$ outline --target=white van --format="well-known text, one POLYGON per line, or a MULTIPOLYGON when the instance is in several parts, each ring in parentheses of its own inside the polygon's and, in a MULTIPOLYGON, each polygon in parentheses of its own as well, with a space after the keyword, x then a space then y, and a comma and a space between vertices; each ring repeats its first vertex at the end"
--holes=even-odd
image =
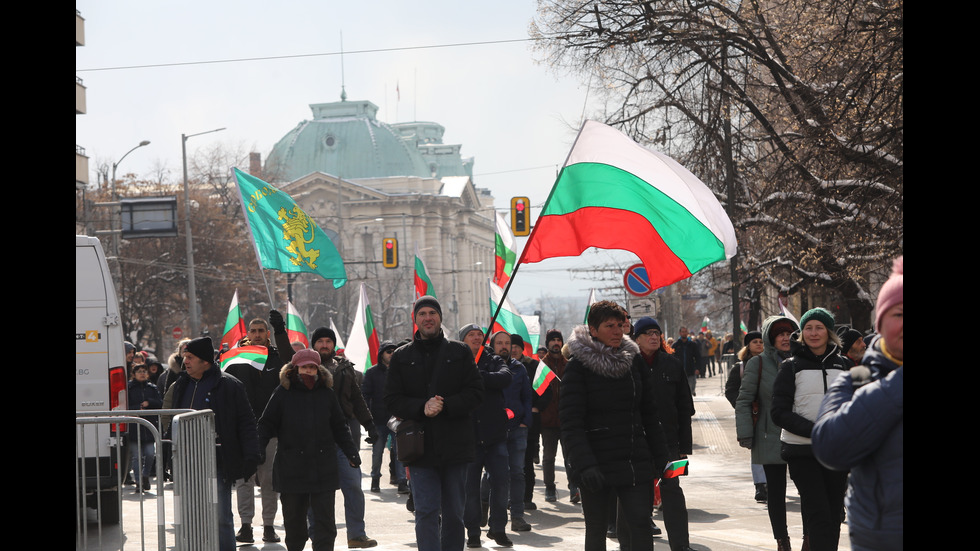
MULTIPOLYGON (((116 294, 102 246, 97 238, 76 234, 76 412, 122 410, 127 408, 127 379, 124 340, 116 294)), ((101 519, 103 523, 117 523, 119 518, 118 503, 119 499, 118 470, 125 472, 126 466, 117 465, 117 447, 124 445, 108 425, 81 425, 83 431, 76 430, 76 460, 80 477, 84 458, 85 481, 79 480, 79 488, 84 490, 82 498, 88 507, 95 508, 99 496, 101 503, 101 519)))

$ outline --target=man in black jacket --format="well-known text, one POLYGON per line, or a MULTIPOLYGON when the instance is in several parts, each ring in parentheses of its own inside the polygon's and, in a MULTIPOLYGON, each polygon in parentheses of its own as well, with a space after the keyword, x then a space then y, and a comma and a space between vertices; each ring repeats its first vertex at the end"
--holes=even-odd
POLYGON ((682 326, 679 331, 679 337, 673 344, 673 354, 681 363, 688 380, 692 396, 696 396, 695 388, 697 379, 700 373, 700 368, 701 356, 698 343, 694 341, 689 337, 689 333, 687 327, 682 326))
POLYGON ((215 414, 215 429, 217 440, 217 481, 219 550, 224 551, 233 551, 236 547, 233 516, 231 508, 231 490, 235 480, 251 477, 255 472, 260 456, 255 418, 243 384, 233 376, 222 372, 214 362, 215 352, 210 337, 201 337, 188 342, 182 354, 185 369, 173 386, 173 409, 211 409, 215 414))
POLYGON ((483 385, 471 352, 463 343, 446 339, 441 329, 442 317, 441 306, 434 297, 424 296, 416 300, 413 310, 414 321, 418 328, 411 343, 397 349, 391 359, 385 390, 385 403, 392 415, 424 425, 424 451, 422 456, 407 463, 415 510, 415 531, 419 551, 433 551, 462 548, 465 537, 463 521, 466 464, 475 459, 475 440, 471 414, 483 401, 483 385))
MULTIPOLYGON (((659 323, 649 316, 638 319, 634 327, 634 339, 640 350, 634 361, 651 370, 659 420, 664 432, 669 461, 687 458, 692 451, 692 418, 695 412, 686 376, 678 360, 667 352, 659 323)), ((688 515, 685 498, 677 477, 660 480, 660 488, 664 519, 671 551, 687 551, 691 549, 689 542, 688 515)))
MULTIPOLYGON (((268 358, 261 370, 244 363, 227 366, 226 372, 238 378, 244 385, 256 419, 260 418, 272 393, 279 385, 280 368, 290 361, 295 352, 289 342, 284 319, 279 311, 271 310, 268 323, 263 318, 255 318, 249 322, 247 332, 247 344, 268 347, 268 358), (273 333, 276 342, 274 347, 270 337, 273 333)), ((262 506, 263 541, 273 543, 281 541, 274 528, 278 508, 279 494, 272 488, 272 469, 278 440, 273 437, 265 448, 266 462, 259 466, 254 477, 236 481, 235 486, 239 515, 242 525, 236 536, 236 542, 253 543, 252 522, 255 510, 255 485, 259 483, 262 506)))

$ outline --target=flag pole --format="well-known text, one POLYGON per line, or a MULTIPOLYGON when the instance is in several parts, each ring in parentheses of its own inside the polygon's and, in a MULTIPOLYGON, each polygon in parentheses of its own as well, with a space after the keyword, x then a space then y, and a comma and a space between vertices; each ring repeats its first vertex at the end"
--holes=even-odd
MULTIPOLYGON (((270 309, 275 309, 275 305, 272 292, 266 277, 264 271, 257 243, 255 241, 253 232, 251 228, 251 222, 247 212, 244 198, 240 185, 236 185, 242 209, 243 216, 245 223, 249 228, 248 234, 250 242, 252 243, 260 273, 263 279, 269 297, 270 309)), ((236 167, 232 167, 231 172, 232 177, 237 179, 235 173, 236 167)))

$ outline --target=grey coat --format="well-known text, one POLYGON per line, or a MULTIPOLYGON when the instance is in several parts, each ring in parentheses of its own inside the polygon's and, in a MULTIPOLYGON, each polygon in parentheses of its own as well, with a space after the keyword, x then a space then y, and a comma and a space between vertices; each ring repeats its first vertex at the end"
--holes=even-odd
POLYGON ((783 359, 771 343, 769 331, 775 321, 788 318, 778 315, 769 317, 764 321, 762 330, 764 345, 763 354, 751 358, 746 365, 735 406, 736 420, 736 433, 739 440, 749 437, 753 439, 751 454, 753 464, 785 464, 781 456, 780 427, 773 422, 770 416, 773 386, 779 366, 783 359), (758 395, 760 407, 757 424, 753 427, 751 411, 751 405, 758 395))

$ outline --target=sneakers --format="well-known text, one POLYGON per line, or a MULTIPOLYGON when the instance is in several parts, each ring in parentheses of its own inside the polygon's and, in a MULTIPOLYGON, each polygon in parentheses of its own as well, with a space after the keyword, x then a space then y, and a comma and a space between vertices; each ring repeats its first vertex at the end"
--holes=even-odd
POLYGON ((379 493, 381 492, 380 487, 380 477, 372 477, 371 488, 370 486, 370 491, 374 493, 379 493))
POLYGON ((522 518, 518 517, 512 519, 511 530, 517 532, 530 531, 532 526, 522 518))
POLYGON ((413 495, 409 492, 408 497, 406 503, 406 507, 409 512, 414 512, 415 510, 413 495))
POLYGON ((576 488, 572 494, 570 499, 571 503, 576 504, 580 503, 581 501, 581 496, 580 491, 576 488))
POLYGON ((397 494, 406 494, 410 493, 410 489, 407 480, 404 480, 398 483, 397 494))
POLYGON ((348 539, 348 548, 369 548, 377 546, 377 541, 370 538, 365 535, 350 539, 348 539))
POLYGON ((236 535, 235 540, 242 543, 254 543, 254 540, 251 525, 244 523, 236 535))
POLYGON ((482 543, 480 539, 479 532, 472 532, 467 539, 467 548, 482 548, 482 543))
POLYGON ((490 539, 494 540, 497 545, 504 547, 512 547, 513 543, 507 536, 505 532, 496 532, 488 531, 487 535, 490 539))
POLYGON ((277 535, 273 526, 266 525, 268 526, 264 526, 263 536, 262 541, 272 543, 277 543, 281 541, 279 536, 277 535))
POLYGON ((536 504, 532 501, 526 501, 528 502, 524 502, 524 508, 526 511, 529 510, 536 510, 537 508, 536 504))
POLYGON ((550 487, 546 487, 546 499, 545 497, 546 502, 557 502, 557 492, 555 486, 550 487))

